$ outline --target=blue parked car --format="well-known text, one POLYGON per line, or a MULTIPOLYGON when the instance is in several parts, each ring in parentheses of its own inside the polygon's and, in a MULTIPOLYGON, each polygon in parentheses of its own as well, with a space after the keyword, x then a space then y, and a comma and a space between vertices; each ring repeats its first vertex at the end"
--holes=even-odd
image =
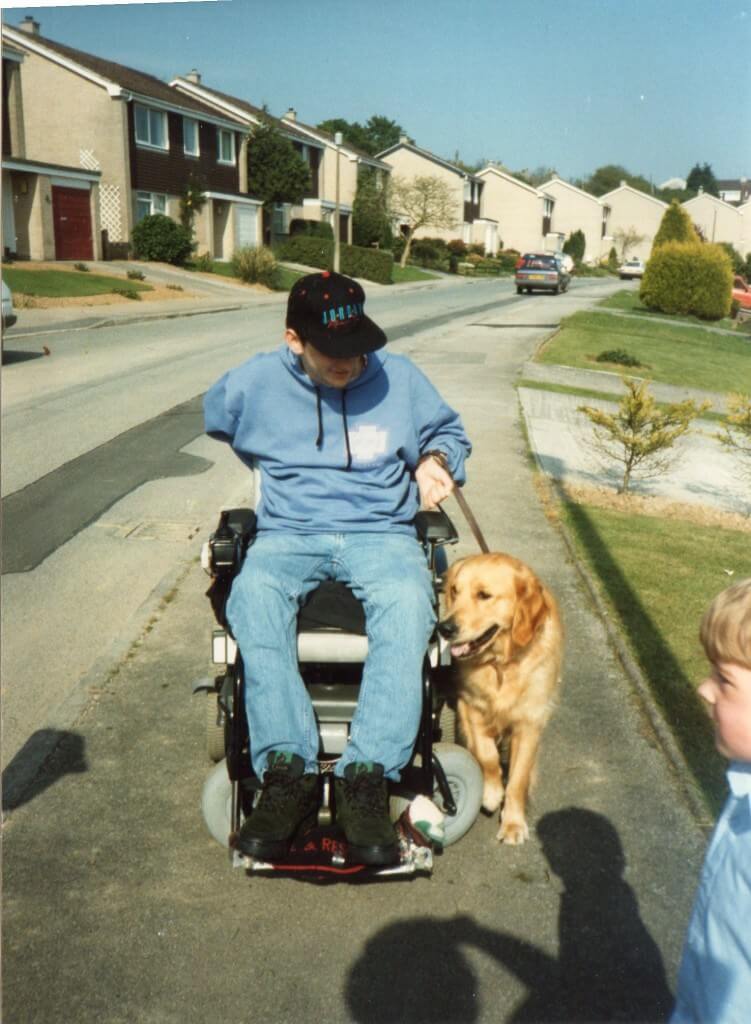
POLYGON ((549 291, 555 294, 567 291, 570 281, 570 275, 564 268, 563 264, 558 256, 552 254, 534 253, 526 253, 519 259, 515 272, 515 279, 517 295, 526 290, 529 294, 534 290, 549 291))

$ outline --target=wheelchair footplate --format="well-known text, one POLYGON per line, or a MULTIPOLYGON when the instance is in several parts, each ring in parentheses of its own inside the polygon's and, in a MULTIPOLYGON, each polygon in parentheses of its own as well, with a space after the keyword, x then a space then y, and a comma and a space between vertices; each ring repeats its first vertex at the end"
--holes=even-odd
POLYGON ((233 867, 244 867, 251 875, 284 876, 322 883, 413 877, 432 874, 434 846, 440 848, 443 835, 443 814, 426 796, 418 796, 408 805, 394 825, 399 847, 399 860, 392 865, 376 866, 352 862, 348 857, 347 842, 341 830, 335 825, 313 825, 296 836, 285 859, 271 863, 254 859, 233 848, 231 852, 233 867))

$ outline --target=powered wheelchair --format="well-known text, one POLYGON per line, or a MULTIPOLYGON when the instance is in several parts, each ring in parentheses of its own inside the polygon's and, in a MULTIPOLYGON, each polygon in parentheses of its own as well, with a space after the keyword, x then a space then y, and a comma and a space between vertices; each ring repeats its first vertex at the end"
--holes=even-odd
MULTIPOLYGON (((357 704, 362 667, 367 651, 364 609, 345 584, 324 581, 309 597, 299 612, 297 643, 300 670, 311 697, 320 735, 319 766, 322 782, 316 834, 294 842, 284 863, 266 864, 251 860, 234 848, 234 840, 245 817, 250 814, 261 785, 252 770, 249 752, 251 741, 244 707, 243 662, 226 619, 225 608, 234 577, 238 574, 256 529, 256 513, 247 507, 221 511, 218 526, 202 549, 202 566, 213 579, 208 593, 217 622, 212 638, 212 662, 217 673, 212 681, 195 687, 207 693, 207 754, 215 764, 205 783, 202 798, 203 817, 211 835, 229 850, 233 863, 252 872, 335 874, 413 875, 432 871, 433 849, 453 844, 469 830, 481 808, 483 782, 480 767, 468 751, 455 743, 456 713, 450 694, 450 653, 446 643, 434 630, 424 662, 422 717, 412 756, 401 773, 400 783, 390 783, 390 813, 397 826, 401 860, 395 865, 375 868, 348 864, 343 836, 336 830, 332 768, 347 744, 350 724, 357 704), (437 813, 435 832, 414 826, 409 813, 420 802, 420 815, 437 813), (417 799, 428 796, 435 807, 417 799)), ((419 512, 414 524, 432 576, 436 614, 438 610, 441 572, 446 563, 443 546, 459 539, 453 525, 443 510, 419 512)))

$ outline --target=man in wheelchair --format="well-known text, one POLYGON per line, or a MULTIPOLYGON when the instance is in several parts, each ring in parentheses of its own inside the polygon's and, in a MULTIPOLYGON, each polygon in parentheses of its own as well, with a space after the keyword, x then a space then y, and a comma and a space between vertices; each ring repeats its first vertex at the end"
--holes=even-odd
POLYGON ((273 352, 259 354, 223 376, 204 396, 205 423, 210 436, 230 443, 237 456, 260 472, 260 500, 256 509, 258 530, 230 593, 225 612, 242 656, 253 771, 262 782, 260 800, 239 831, 239 851, 258 860, 283 859, 299 826, 315 813, 318 803, 318 730, 313 708, 296 661, 296 625, 299 608, 314 588, 327 579, 342 582, 363 602, 369 649, 348 743, 333 772, 337 822, 344 831, 351 860, 374 865, 395 863, 399 846, 388 812, 387 780, 397 780, 412 753, 421 718, 423 661, 435 619, 431 578, 413 523, 419 507, 433 508, 464 480, 464 462, 471 449, 460 419, 407 357, 379 353, 387 341, 384 332, 364 314, 365 292, 355 280, 324 271, 299 279, 289 293, 284 344, 273 352))

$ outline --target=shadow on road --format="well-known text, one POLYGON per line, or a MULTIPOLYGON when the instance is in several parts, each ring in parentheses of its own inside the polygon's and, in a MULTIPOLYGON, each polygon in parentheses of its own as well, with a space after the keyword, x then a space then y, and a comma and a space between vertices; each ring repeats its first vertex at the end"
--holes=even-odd
POLYGON ((43 351, 34 351, 11 349, 7 349, 4 344, 2 351, 2 366, 8 365, 44 357, 43 351))
POLYGON ((6 812, 13 810, 34 799, 66 774, 85 773, 89 768, 85 753, 85 740, 80 734, 52 729, 42 729, 32 734, 23 746, 9 763, 2 774, 2 810, 6 812))
MULTIPOLYGON (((565 884, 559 912, 559 954, 558 959, 509 933, 480 926, 468 916, 442 920, 428 917, 401 921, 383 930, 368 943, 347 980, 347 1001, 353 1019, 359 1024, 384 1024, 391 1021, 471 1024, 479 1019, 481 1007, 490 1008, 493 993, 483 986, 462 948, 475 948, 491 958, 525 986, 528 994, 505 1019, 513 1022, 614 1021, 663 1022, 673 1004, 660 951, 642 921, 634 893, 622 877, 625 861, 617 832, 605 817, 589 810, 570 808, 543 816, 536 830, 551 868, 565 884)), ((503 913, 502 896, 499 892, 498 912, 503 913)))

